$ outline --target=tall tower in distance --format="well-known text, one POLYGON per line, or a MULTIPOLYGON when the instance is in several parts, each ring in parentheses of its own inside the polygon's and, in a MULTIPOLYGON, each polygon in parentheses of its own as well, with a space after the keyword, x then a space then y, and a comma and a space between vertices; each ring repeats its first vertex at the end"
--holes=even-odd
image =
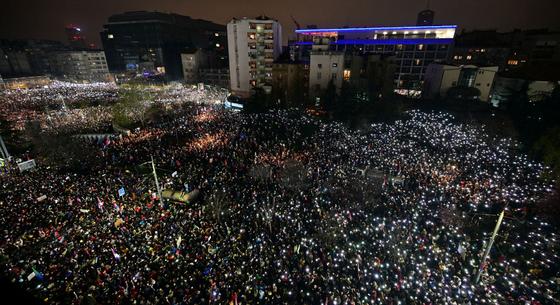
POLYGON ((430 4, 430 1, 428 0, 427 4, 426 9, 418 13, 417 21, 416 25, 421 26, 428 26, 433 25, 434 22, 435 12, 429 8, 430 4))
POLYGON ((67 37, 68 42, 71 47, 77 49, 84 49, 87 47, 86 44, 85 37, 81 31, 81 29, 78 25, 70 24, 65 27, 65 30, 67 37))

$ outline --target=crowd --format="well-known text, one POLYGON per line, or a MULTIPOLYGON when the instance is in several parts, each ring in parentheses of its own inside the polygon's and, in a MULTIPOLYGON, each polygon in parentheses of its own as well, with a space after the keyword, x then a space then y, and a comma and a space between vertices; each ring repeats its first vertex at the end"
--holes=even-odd
MULTIPOLYGON (((9 123, 11 129, 22 132, 26 127, 26 123, 34 121, 40 125, 41 129, 54 132, 61 131, 68 133, 88 133, 96 130, 105 132, 111 128, 112 116, 111 106, 119 99, 119 90, 131 90, 124 88, 119 88, 112 83, 94 83, 80 84, 55 81, 50 85, 43 88, 37 88, 0 91, 0 119, 9 123)), ((164 87, 139 87, 135 89, 153 93, 153 103, 174 104, 189 102, 220 103, 225 97, 224 92, 218 88, 206 86, 203 90, 179 84, 164 87)))
POLYGON ((518 152, 515 141, 488 137, 482 129, 456 123, 450 115, 410 111, 407 118, 390 124, 374 124, 363 130, 351 130, 338 123, 319 121, 296 112, 277 111, 261 114, 230 113, 210 106, 193 106, 182 116, 132 132, 130 136, 92 148, 97 153, 90 168, 75 174, 40 165, 33 171, 19 173, 15 168, 0 176, 0 253, 3 273, 49 303, 64 304, 313 304, 553 304, 560 302, 559 246, 556 228, 535 217, 531 207, 551 191, 551 182, 541 178, 547 169, 518 152), (199 189, 200 199, 185 204, 158 200, 153 179, 138 167, 153 155, 162 187, 186 192, 199 189), (505 209, 507 215, 487 261, 480 261, 499 212, 505 209), (481 265, 483 277, 477 285, 473 280, 481 265))

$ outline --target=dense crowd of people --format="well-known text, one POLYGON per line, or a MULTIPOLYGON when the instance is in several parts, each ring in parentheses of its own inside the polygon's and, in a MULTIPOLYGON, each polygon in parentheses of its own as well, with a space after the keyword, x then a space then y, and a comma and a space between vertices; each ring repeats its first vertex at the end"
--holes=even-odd
MULTIPOLYGON (((118 88, 114 83, 90 83, 82 84, 54 81, 51 85, 41 88, 36 88, 0 91, 0 118, 10 124, 10 128, 16 131, 24 131, 27 122, 37 122, 43 130, 56 132, 63 131, 67 133, 86 133, 96 131, 106 131, 110 129, 113 118, 111 107, 119 99, 119 91, 133 90, 129 88, 118 88)), ((187 86, 180 84, 174 84, 166 87, 135 87, 134 90, 140 90, 150 93, 155 97, 149 102, 154 103, 174 104, 186 102, 220 103, 225 97, 224 91, 217 88, 207 86, 202 90, 197 87, 187 86)))
POLYGON ((531 210, 535 203, 551 192, 551 182, 541 178, 547 169, 518 152, 515 141, 488 137, 483 129, 457 123, 447 114, 410 111, 405 119, 390 123, 374 124, 362 130, 351 130, 336 122, 323 122, 294 111, 273 111, 261 114, 232 113, 207 105, 193 105, 181 116, 134 131, 131 135, 90 148, 97 152, 89 168, 73 173, 39 164, 36 170, 21 172, 14 167, 0 175, 0 253, 3 273, 49 303, 58 304, 271 304, 552 304, 560 301, 559 240, 554 227, 537 218, 531 210), (159 201, 153 180, 140 166, 154 156, 162 188, 186 192, 200 190, 199 199, 188 203, 159 201), (506 210, 506 217, 487 261, 480 262, 499 212, 506 210), (479 269, 483 272, 479 284, 474 281, 479 269))

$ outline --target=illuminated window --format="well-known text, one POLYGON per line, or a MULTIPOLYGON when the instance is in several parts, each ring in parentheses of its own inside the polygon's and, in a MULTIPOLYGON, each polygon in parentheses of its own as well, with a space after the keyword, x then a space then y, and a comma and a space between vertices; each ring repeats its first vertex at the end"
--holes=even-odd
POLYGON ((218 48, 221 46, 219 45, 221 44, 217 43, 214 45, 218 48))
POLYGON ((332 67, 336 67, 339 65, 336 63, 332 63, 332 67))
POLYGON ((343 78, 346 82, 347 81, 350 79, 351 75, 351 71, 349 70, 344 70, 343 73, 343 78))
POLYGON ((416 59, 415 62, 416 65, 420 65, 421 61, 420 59, 416 59))
POLYGON ((508 65, 518 65, 519 61, 518 63, 518 60, 508 60, 508 65))
POLYGON ((471 55, 467 55, 466 58, 467 60, 471 60, 472 58, 472 56, 471 55))
POLYGON ((456 55, 453 57, 456 61, 458 58, 458 56, 456 55))
POLYGON ((418 45, 418 50, 423 50, 424 49, 424 45, 423 44, 419 44, 421 45, 418 45))
POLYGON ((249 38, 254 40, 255 39, 255 35, 256 34, 252 33, 250 35, 249 33, 249 38))
POLYGON ((108 39, 113 39, 114 37, 114 35, 112 34, 108 34, 108 39))
POLYGON ((214 34, 217 38, 219 35, 219 33, 214 33, 214 34))

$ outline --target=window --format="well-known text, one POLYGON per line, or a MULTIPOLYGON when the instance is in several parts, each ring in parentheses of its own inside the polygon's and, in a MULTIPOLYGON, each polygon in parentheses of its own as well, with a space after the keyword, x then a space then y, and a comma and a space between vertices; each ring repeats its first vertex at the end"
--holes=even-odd
POLYGON ((336 63, 332 63, 332 67, 336 67, 339 65, 336 63))
POLYGON ((112 34, 108 34, 108 39, 113 39, 114 37, 114 35, 112 34))
POLYGON ((419 50, 423 50, 424 49, 424 45, 422 44, 421 44, 417 46, 418 51, 419 50))
POLYGON ((343 78, 346 82, 347 81, 349 80, 351 75, 351 71, 347 69, 345 70, 344 70, 343 74, 343 78))
POLYGON ((471 55, 467 55, 466 58, 467 60, 471 60, 472 58, 472 56, 471 55))
POLYGON ((519 61, 518 63, 518 60, 508 60, 508 65, 518 65, 519 61))
POLYGON ((322 75, 321 76, 321 72, 318 72, 317 75, 317 79, 320 80, 322 75))
POLYGON ((320 70, 322 68, 322 64, 318 64, 317 66, 320 70))
POLYGON ((337 74, 336 73, 332 73, 332 80, 336 80, 337 78, 337 74))

